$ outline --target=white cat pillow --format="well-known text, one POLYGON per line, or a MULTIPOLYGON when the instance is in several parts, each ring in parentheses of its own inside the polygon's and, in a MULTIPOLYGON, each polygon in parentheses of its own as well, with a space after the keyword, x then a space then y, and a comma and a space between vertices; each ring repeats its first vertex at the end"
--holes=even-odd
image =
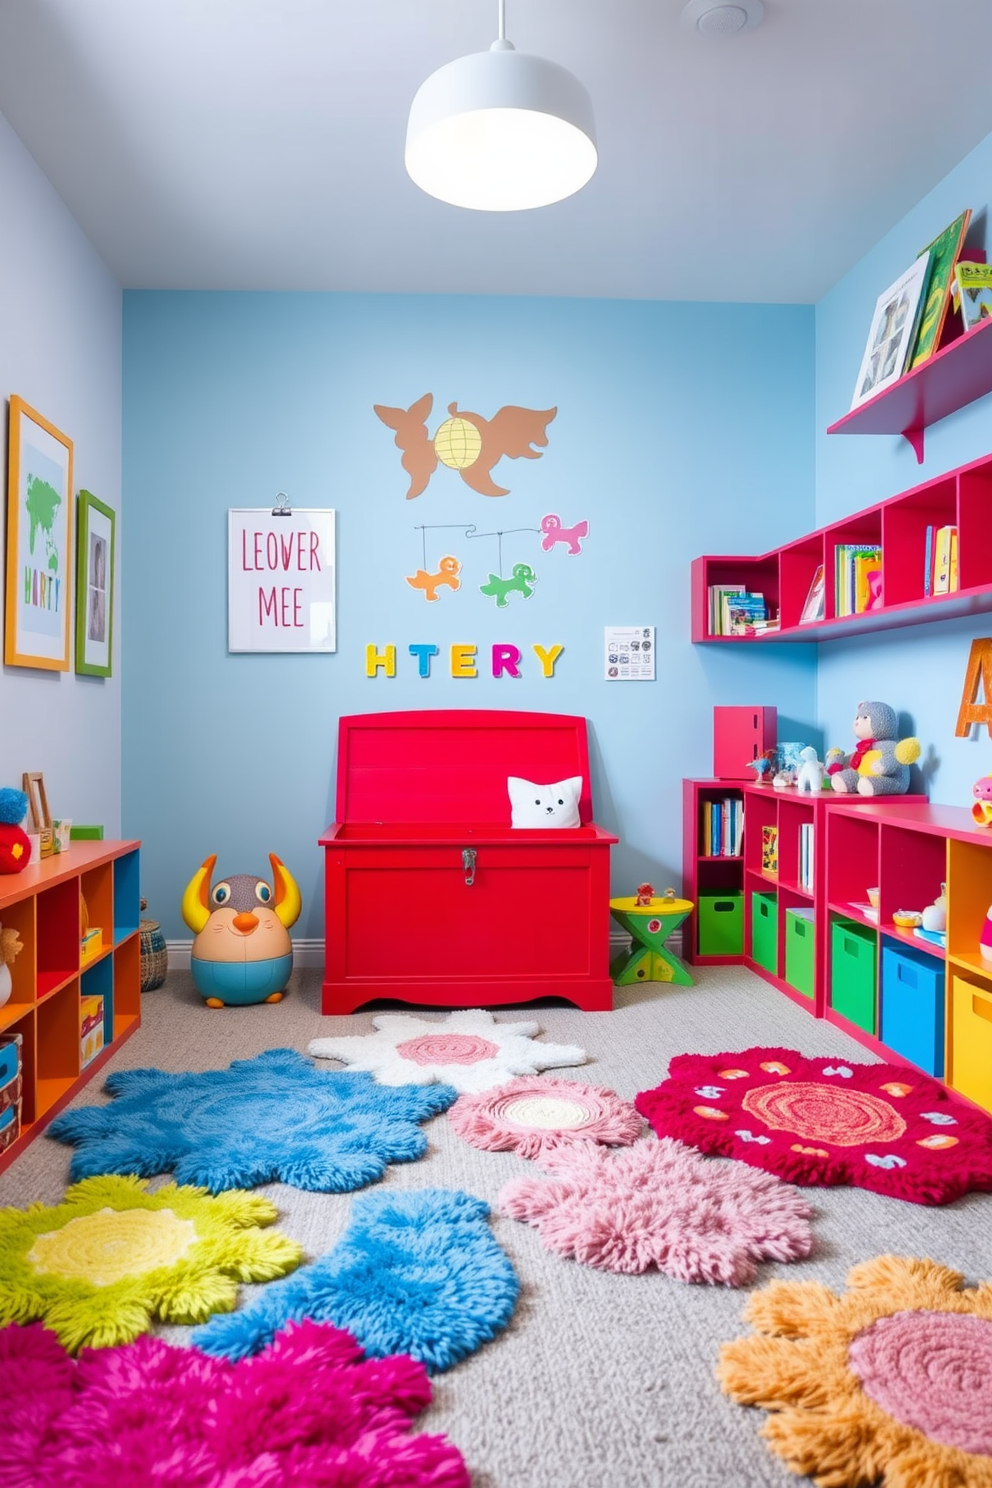
POLYGON ((509 776, 507 782, 511 806, 511 824, 513 828, 573 828, 581 825, 578 804, 582 786, 582 776, 574 777, 548 785, 539 785, 519 777, 509 776))

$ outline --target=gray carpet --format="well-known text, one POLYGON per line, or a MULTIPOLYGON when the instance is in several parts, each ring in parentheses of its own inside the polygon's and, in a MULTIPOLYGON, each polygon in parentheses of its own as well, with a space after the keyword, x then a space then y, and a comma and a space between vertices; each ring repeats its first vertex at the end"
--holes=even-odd
MULTIPOLYGON (((740 1334, 745 1291, 684 1285, 654 1273, 632 1278, 602 1274, 550 1256, 529 1226, 495 1217, 494 1233, 510 1255, 522 1281, 522 1296, 509 1331, 435 1382, 435 1400, 419 1427, 448 1435, 465 1455, 476 1488, 656 1488, 767 1488, 800 1482, 772 1457, 756 1433, 765 1415, 729 1403, 712 1378, 719 1344, 740 1334)), ((791 1046, 810 1056, 870 1057, 840 1032, 812 1018, 744 969, 698 968, 696 987, 639 986, 618 991, 615 1012, 588 1014, 560 1005, 532 1005, 518 1016, 534 1017, 549 1040, 583 1045, 591 1063, 555 1074, 612 1087, 628 1098, 662 1080, 672 1054, 740 1049, 756 1044, 791 1046)), ((164 987, 143 996, 141 1029, 117 1054, 108 1069, 154 1066, 176 1071, 207 1068, 283 1045, 304 1051, 311 1037, 371 1030, 371 1010, 348 1017, 320 1017, 318 972, 297 972, 283 1004, 213 1011, 206 1009, 186 975, 172 973, 164 987)), ((940 1210, 845 1190, 814 1190, 816 1251, 807 1262, 761 1267, 759 1285, 773 1277, 816 1278, 840 1288, 851 1264, 888 1251, 933 1257, 977 1280, 992 1276, 992 1196, 970 1196, 940 1210)), ((385 1182, 399 1189, 441 1186, 466 1189, 494 1204, 502 1184, 530 1167, 515 1155, 480 1152, 454 1137, 443 1114, 428 1124, 429 1152, 420 1162, 391 1168, 385 1182)), ((280 1225, 314 1256, 330 1249, 346 1225, 352 1196, 306 1194, 275 1184, 267 1191, 280 1208, 280 1225)), ((67 1180, 70 1150, 41 1136, 0 1179, 0 1205, 59 1202, 67 1180)), ((162 1329, 171 1342, 186 1342, 188 1329, 162 1329)), ((104 1099, 92 1086, 76 1104, 104 1099)))

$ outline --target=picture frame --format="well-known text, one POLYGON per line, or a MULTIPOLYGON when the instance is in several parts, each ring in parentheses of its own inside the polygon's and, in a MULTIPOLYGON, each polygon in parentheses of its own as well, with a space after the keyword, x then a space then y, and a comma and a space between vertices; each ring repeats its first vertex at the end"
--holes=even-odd
POLYGON ((291 507, 287 501, 274 508, 230 508, 228 512, 228 652, 329 654, 336 651, 336 554, 334 509, 291 507))
POLYGON ((80 674, 107 677, 112 676, 112 659, 115 568, 115 512, 87 490, 80 490, 77 505, 76 621, 75 630, 75 671, 80 674))
POLYGON ((914 344, 919 312, 926 286, 930 263, 929 254, 924 253, 878 298, 855 387, 852 409, 885 390, 903 375, 911 348, 914 344))
POLYGON ((4 664, 67 672, 70 666, 70 620, 73 584, 73 442, 18 395, 9 399, 8 478, 4 664))
POLYGON ((926 360, 939 348, 947 314, 951 304, 952 286, 955 266, 962 249, 972 214, 968 208, 920 253, 929 256, 930 276, 923 303, 916 337, 911 355, 907 362, 907 370, 914 368, 926 360))
POLYGON ((28 798, 28 829, 30 833, 37 834, 40 840, 40 852, 42 857, 50 856, 54 850, 54 831, 42 772, 23 772, 22 777, 22 789, 28 798))

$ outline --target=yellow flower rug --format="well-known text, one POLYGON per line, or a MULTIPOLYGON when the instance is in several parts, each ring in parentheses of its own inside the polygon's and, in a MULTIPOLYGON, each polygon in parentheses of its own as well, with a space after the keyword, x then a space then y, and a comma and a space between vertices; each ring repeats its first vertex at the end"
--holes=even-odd
POLYGON ((856 1266, 848 1275, 849 1292, 839 1296, 817 1282, 775 1282, 752 1296, 743 1314, 758 1332, 723 1346, 717 1375, 724 1392, 739 1403, 760 1406, 772 1412, 761 1431, 773 1450, 794 1473, 809 1475, 820 1488, 863 1488, 864 1484, 893 1488, 992 1488, 992 1284, 965 1289, 962 1275, 930 1260, 883 1256, 856 1266))
POLYGON ((106 1175, 84 1179, 69 1189, 61 1205, 0 1209, 0 1324, 44 1321, 71 1354, 83 1347, 106 1347, 130 1342, 157 1321, 184 1324, 202 1323, 212 1314, 234 1310, 239 1282, 262 1282, 287 1274, 303 1261, 302 1247, 278 1231, 263 1231, 278 1217, 275 1205, 260 1196, 232 1189, 212 1197, 205 1189, 168 1184, 149 1194, 147 1180, 132 1176, 106 1175))

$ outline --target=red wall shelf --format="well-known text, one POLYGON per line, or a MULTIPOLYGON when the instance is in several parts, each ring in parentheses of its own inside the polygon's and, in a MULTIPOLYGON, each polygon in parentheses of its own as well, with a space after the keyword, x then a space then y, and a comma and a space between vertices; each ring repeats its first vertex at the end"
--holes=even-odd
MULTIPOLYGON (((988 513, 992 506, 992 457, 986 456, 903 492, 760 556, 703 556, 693 560, 691 576, 691 641, 766 646, 775 642, 819 641, 992 611, 992 544, 988 540, 988 513), (834 584, 834 549, 837 544, 873 544, 882 548, 882 605, 861 614, 839 616, 834 584), (709 633, 708 591, 711 585, 735 585, 764 594, 770 612, 779 614, 780 629, 753 636, 722 636, 709 633), (924 593, 927 527, 956 526, 958 530, 959 588, 953 593, 930 595, 924 593), (822 563, 826 577, 824 619, 799 623, 816 570, 822 563)), ((988 339, 990 368, 992 374, 992 339, 988 339)))
POLYGON ((827 434, 900 434, 910 443, 920 464, 924 457, 924 429, 992 391, 992 321, 983 320, 883 391, 828 426, 827 434))

